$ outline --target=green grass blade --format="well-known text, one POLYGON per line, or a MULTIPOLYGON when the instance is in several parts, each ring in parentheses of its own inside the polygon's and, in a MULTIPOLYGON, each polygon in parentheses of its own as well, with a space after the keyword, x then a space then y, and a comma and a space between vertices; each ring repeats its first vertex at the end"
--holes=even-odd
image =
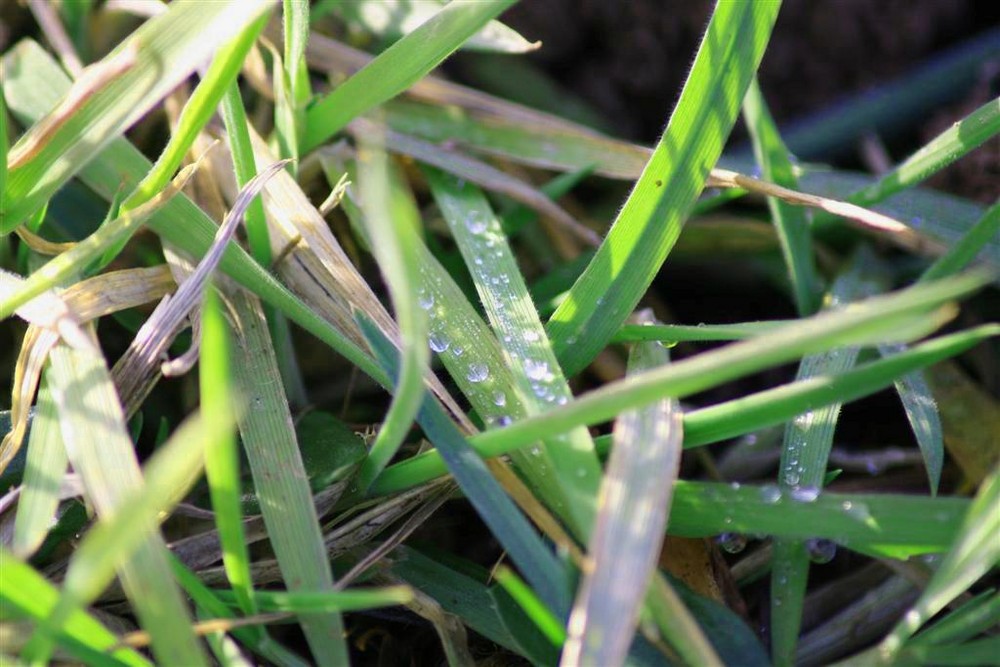
POLYGON ((736 324, 708 325, 700 324, 696 326, 676 325, 623 325, 610 341, 612 343, 624 343, 644 341, 657 341, 667 344, 682 342, 728 341, 746 339, 763 336, 781 326, 789 324, 791 320, 774 320, 770 321, 750 322, 736 324))
POLYGON ((1000 542, 996 539, 1000 531, 1000 514, 996 511, 1000 503, 1000 467, 997 467, 983 482, 965 516, 953 545, 939 566, 916 604, 877 648, 877 655, 881 662, 889 663, 904 644, 920 627, 1000 562, 1000 542))
MULTIPOLYGON (((318 593, 305 591, 298 592, 276 591, 254 591, 252 600, 264 612, 315 613, 344 612, 357 611, 405 604, 413 599, 413 593, 409 586, 397 586, 377 589, 360 589, 318 593)), ((218 598, 223 601, 235 602, 238 597, 225 591, 217 591, 218 598)))
MULTIPOLYGON (((0 228, 5 228, 8 217, 8 198, 7 191, 9 142, 7 120, 7 113, 2 84, 0 84, 0 228)), ((5 66, 0 63, 0 73, 5 74, 2 78, 6 80, 5 66)))
MULTIPOLYGON (((248 616, 257 613, 252 601, 253 587, 250 571, 250 561, 243 530, 241 506, 241 478, 238 447, 234 433, 221 427, 216 427, 220 435, 208 444, 205 453, 205 473, 223 553, 223 561, 228 579, 236 594, 243 612, 248 616)), ((217 420, 228 426, 235 424, 234 403, 230 365, 230 337, 218 295, 210 287, 203 298, 199 383, 201 412, 212 422, 217 420)))
POLYGON ((889 172, 871 184, 851 195, 847 200, 866 207, 882 201, 899 192, 911 188, 978 147, 1000 132, 1000 97, 985 104, 960 121, 955 123, 889 172))
MULTIPOLYGON (((47 622, 59 601, 59 591, 32 567, 20 561, 4 547, 0 547, 0 568, 3 572, 0 582, 0 598, 3 602, 5 620, 11 620, 18 614, 40 623, 47 622)), ((99 621, 84 611, 78 609, 68 615, 59 632, 57 639, 60 645, 72 655, 93 665, 129 665, 135 667, 149 667, 153 664, 133 649, 120 647, 119 638, 99 621)))
MULTIPOLYGON (((471 504, 529 581, 549 606, 560 615, 569 611, 570 601, 567 587, 568 579, 562 565, 548 549, 514 503, 504 492, 502 488, 434 398, 426 395, 420 411, 419 421, 471 504)), ((395 375, 398 370, 398 361, 395 357, 395 351, 373 324, 362 319, 360 323, 374 352, 388 374, 395 375)))
MULTIPOLYGON (((240 431, 269 538, 288 590, 333 591, 333 581, 307 475, 297 440, 263 313, 258 302, 241 290, 235 290, 227 296, 232 304, 237 347, 234 369, 240 393, 250 407, 240 421, 240 431)), ((338 613, 301 614, 299 618, 317 665, 346 665, 348 652, 343 637, 343 623, 338 613)))
MULTIPOLYGON (((767 202, 781 245, 798 313, 803 316, 811 314, 818 309, 821 284, 814 265, 809 221, 806 210, 773 197, 768 197, 767 202)), ((789 155, 771 115, 755 77, 750 84, 743 105, 743 112, 752 141, 755 157, 760 168, 763 179, 793 190, 798 190, 798 184, 789 155)))
MULTIPOLYGON (((664 536, 674 482, 678 478, 683 437, 682 415, 678 401, 666 398, 644 408, 623 413, 616 421, 613 435, 616 444, 608 463, 601 490, 595 527, 588 545, 588 558, 593 565, 585 571, 568 625, 569 635, 563 654, 563 664, 583 664, 606 665, 623 664, 632 644, 645 594, 657 595, 658 588, 650 588, 664 536)), ((687 664, 718 665, 719 661, 692 619, 683 624, 677 616, 688 614, 681 604, 666 614, 655 617, 671 616, 660 628, 687 664), (694 630, 694 636, 675 630, 694 630)), ((669 363, 669 351, 657 343, 639 343, 629 356, 629 373, 643 372, 669 363)), ((665 604, 669 596, 660 596, 665 604)))
MULTIPOLYGON (((238 85, 234 80, 222 97, 220 109, 229 141, 236 179, 237 187, 241 188, 257 174, 257 168, 248 128, 248 123, 238 85)), ((258 196, 248 207, 245 217, 245 224, 250 251, 255 260, 262 266, 269 266, 273 258, 263 204, 258 196)))
POLYGON ((546 637, 557 647, 562 646, 566 637, 566 632, 561 620, 551 612, 535 594, 533 590, 528 586, 509 568, 505 566, 499 566, 495 573, 496 580, 523 610, 525 614, 546 637))
MULTIPOLYGON (((899 355, 866 364, 839 376, 822 377, 794 383, 688 413, 684 418, 685 447, 694 447, 717 442, 785 422, 805 410, 835 402, 844 402, 862 397, 888 386, 901 375, 959 354, 988 338, 1000 335, 1000 326, 986 325, 969 331, 942 337, 923 343, 899 355)), ((388 468, 373 486, 372 493, 379 494, 397 492, 426 482, 446 472, 436 452, 427 452, 388 468)), ((522 439, 501 437, 491 434, 481 434, 470 441, 482 457, 500 456, 524 445, 522 439)), ((569 423, 591 422, 587 416, 580 415, 569 423)))
POLYGON ((605 345, 639 301, 662 264, 680 232, 680 228, 719 155, 735 121, 741 101, 762 56, 780 3, 719 3, 716 8, 690 74, 662 138, 596 256, 549 321, 548 328, 557 355, 568 378, 586 366, 605 345))
POLYGON ((429 369, 428 326, 427 312, 419 306, 418 286, 420 282, 421 264, 417 249, 420 240, 414 228, 403 216, 393 216, 389 206, 390 186, 387 155, 377 137, 370 137, 362 142, 358 156, 360 186, 370 245, 389 288, 400 332, 400 369, 393 401, 359 475, 359 490, 364 491, 395 455, 407 434, 420 408, 424 395, 424 376, 429 369))
MULTIPOLYGON (((275 127, 281 156, 298 160, 306 122, 305 107, 311 96, 309 76, 304 56, 309 34, 309 21, 310 9, 308 0, 283 0, 283 13, 284 50, 282 58, 275 53, 274 73, 273 77, 275 98, 275 127)), ((297 167, 293 165, 292 170, 294 174, 297 167)))
POLYGON ((939 644, 955 643, 966 641, 1000 623, 1000 597, 995 590, 989 589, 973 597, 940 620, 907 642, 907 648, 939 644))
MULTIPOLYGON (((0 230, 6 232, 35 210, 105 146, 147 112, 182 81, 218 47, 238 34, 247 24, 261 16, 272 3, 268 0, 251 0, 250 2, 182 3, 144 24, 126 41, 102 61, 103 68, 81 80, 83 87, 75 90, 47 119, 33 126, 12 149, 9 158, 12 162, 7 188, 11 209, 0 230)), ((37 72, 18 70, 24 60, 12 59, 5 64, 10 80, 26 76, 37 77, 37 72)))
POLYGON ((1000 237, 1000 202, 988 209, 983 215, 960 239, 950 246, 949 250, 935 261, 920 277, 920 281, 926 281, 941 278, 958 272, 973 262, 987 244, 1000 237))
POLYGON ((491 19, 513 4, 513 0, 483 0, 479 2, 454 2, 447 5, 432 18, 408 35, 401 39, 325 97, 309 108, 306 115, 306 129, 302 151, 312 150, 346 126, 349 121, 397 95, 433 69, 491 19))
MULTIPOLYGON (((488 317, 504 351, 506 365, 513 369, 514 386, 498 388, 503 392, 516 391, 527 415, 543 415, 553 408, 571 401, 572 394, 553 352, 513 255, 494 213, 482 193, 477 188, 427 167, 426 172, 434 196, 462 253, 488 317)), ((553 507, 557 514, 568 518, 572 528, 580 537, 589 534, 593 524, 593 509, 601 473, 591 438, 586 430, 577 428, 547 443, 538 455, 549 457, 556 478, 548 483, 558 485, 560 494, 569 501, 568 507, 553 507)), ((465 373, 486 382, 494 369, 470 360, 465 373)))

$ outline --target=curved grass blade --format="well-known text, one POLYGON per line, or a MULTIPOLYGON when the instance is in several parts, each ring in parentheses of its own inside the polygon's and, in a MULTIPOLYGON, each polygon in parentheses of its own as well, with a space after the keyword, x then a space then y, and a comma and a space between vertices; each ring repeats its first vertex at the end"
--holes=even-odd
MULTIPOLYGON (((613 434, 615 445, 602 482, 595 526, 588 547, 588 559, 568 626, 568 637, 561 660, 562 665, 624 665, 635 633, 643 600, 648 592, 655 596, 658 589, 650 589, 665 532, 673 485, 678 476, 683 437, 681 413, 678 401, 666 398, 643 408, 623 413, 616 421, 613 434)), ((690 617, 684 630, 694 629, 695 635, 678 632, 682 625, 677 617, 687 615, 686 608, 680 604, 662 630, 686 663, 708 665, 721 663, 690 617)), ((641 343, 631 350, 628 373, 637 373, 667 364, 670 360, 668 350, 656 343, 641 343)))
MULTIPOLYGON (((986 211, 976 223, 940 257, 920 276, 919 282, 929 281, 957 273, 973 262, 986 246, 1000 237, 1000 203, 996 203, 986 211)), ((996 258, 1000 261, 1000 252, 996 258)))
POLYGON ((428 318, 425 310, 419 307, 420 259, 417 249, 420 240, 415 230, 404 218, 393 216, 389 208, 390 190, 387 158, 380 137, 369 135, 361 144, 358 155, 359 180, 370 246, 389 287, 400 332, 400 369, 393 400, 367 458, 362 465, 358 482, 359 490, 363 492, 396 454, 417 414, 424 399, 424 377, 429 368, 430 355, 427 344, 428 318))
POLYGON ((790 324, 792 320, 773 320, 769 321, 748 322, 733 324, 709 325, 700 324, 696 326, 678 325, 623 325, 610 341, 612 343, 624 343, 646 341, 657 341, 667 344, 674 344, 680 342, 693 342, 741 340, 763 336, 782 326, 790 324))
MULTIPOLYGON (((560 615, 568 612, 570 602, 567 588, 568 576, 562 565, 540 539, 531 526, 489 471, 485 463, 474 451, 434 398, 426 395, 418 419, 427 435, 434 444, 467 498, 532 586, 551 609, 560 615)), ((389 375, 394 375, 399 371, 394 349, 373 324, 363 319, 359 323, 369 340, 374 353, 389 375)))
MULTIPOLYGON (((84 610, 79 609, 68 614, 57 635, 58 644, 72 655, 90 664, 102 666, 127 665, 134 667, 151 667, 152 663, 135 650, 120 645, 119 638, 99 621, 84 610)), ((4 576, 0 578, 0 596, 5 608, 5 620, 11 620, 18 612, 40 624, 49 619, 60 600, 58 589, 29 565, 22 562, 4 547, 0 546, 0 559, 4 576)))
POLYGON ((721 3, 716 6, 692 70, 666 128, 646 167, 595 257, 552 316, 547 327, 558 358, 568 378, 584 368, 605 345, 638 302, 662 264, 680 232, 680 228, 719 155, 735 121, 742 98, 766 46, 780 3, 721 3))
MULTIPOLYGON (((8 231, 35 210, 105 146, 145 114, 217 48, 238 34, 246 25, 262 16, 272 4, 272 0, 252 0, 248 2, 218 2, 207 5, 183 3, 148 21, 100 63, 97 77, 85 75, 58 108, 28 131, 13 148, 9 157, 12 165, 7 186, 10 208, 0 230, 8 231)), ((14 59, 6 63, 11 79, 26 75, 17 68, 25 61, 14 59)))
POLYGON ((512 4, 514 0, 484 0, 477 2, 451 2, 411 33, 398 41, 329 94, 310 107, 306 115, 307 125, 302 147, 304 152, 315 148, 346 126, 351 120, 395 96, 434 68, 485 24, 512 4))
MULTIPOLYGON (((254 591, 253 601, 264 613, 320 613, 357 611, 390 606, 404 605, 413 599, 412 589, 408 586, 395 586, 373 589, 352 589, 327 592, 254 591)), ((217 591, 216 595, 220 600, 232 604, 237 601, 237 597, 225 591, 217 591)))
MULTIPOLYGON (((779 237, 797 309, 800 316, 806 316, 816 311, 819 304, 821 285, 813 260, 810 226, 806 211, 774 197, 768 197, 767 202, 775 228, 779 237)), ((749 86, 743 105, 743 112, 751 138, 756 160, 761 169, 762 178, 783 187, 798 191, 798 185, 788 151, 783 142, 755 77, 749 86)))

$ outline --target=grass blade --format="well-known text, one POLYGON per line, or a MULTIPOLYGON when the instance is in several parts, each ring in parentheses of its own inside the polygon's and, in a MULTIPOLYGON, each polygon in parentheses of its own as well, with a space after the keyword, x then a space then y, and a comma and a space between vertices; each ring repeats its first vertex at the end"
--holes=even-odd
POLYGON ((370 136, 361 143, 358 158, 360 185, 370 245, 390 289, 400 333, 400 369, 393 401, 359 475, 359 490, 364 491, 394 456, 407 434, 419 410, 424 397, 424 377, 429 368, 428 319, 425 310, 419 307, 418 289, 421 267, 417 250, 419 239, 414 228, 402 217, 394 217, 389 209, 390 187, 386 153, 377 136, 370 136))
POLYGON ((413 83, 428 73, 491 19, 513 4, 513 0, 484 0, 477 2, 451 2, 411 33, 401 39, 325 97, 309 108, 306 117, 307 126, 303 143, 303 151, 312 150, 346 126, 351 120, 400 93, 413 83))
MULTIPOLYGON (((781 245, 798 313, 802 316, 812 314, 818 308, 821 285, 813 260, 810 226, 806 211, 802 208, 793 206, 775 197, 768 197, 767 202, 781 245)), ((752 141, 756 160, 761 169, 762 179, 793 190, 798 190, 798 185, 788 151, 783 142, 755 77, 751 82, 743 106, 743 112, 752 141)))
POLYGON ((950 246, 949 251, 937 259, 920 277, 920 281, 933 280, 957 273, 972 262, 992 240, 996 240, 1000 235, 1000 202, 988 209, 982 216, 960 239, 950 246))
MULTIPOLYGON (((657 594, 657 589, 649 590, 665 534, 673 483, 678 478, 683 436, 680 406, 676 400, 667 398, 641 409, 623 413, 614 424, 615 445, 602 484, 595 527, 588 546, 589 567, 585 571, 568 625, 569 636, 562 657, 562 665, 588 664, 603 665, 623 665, 633 640, 644 596, 657 594)), ((688 664, 721 664, 690 618, 684 629, 695 629, 695 636, 685 636, 672 630, 681 626, 676 616, 666 624, 665 633, 688 664)), ((629 372, 634 374, 669 363, 668 350, 656 343, 641 343, 632 350, 629 359, 629 372)), ((682 604, 678 611, 687 614, 682 604)))
POLYGON ((558 358, 568 378, 583 369, 606 344, 643 295, 680 233, 680 228, 721 151, 738 113, 739 105, 766 46, 780 3, 719 3, 715 9, 692 70, 662 138, 596 256, 549 321, 548 329, 558 358))

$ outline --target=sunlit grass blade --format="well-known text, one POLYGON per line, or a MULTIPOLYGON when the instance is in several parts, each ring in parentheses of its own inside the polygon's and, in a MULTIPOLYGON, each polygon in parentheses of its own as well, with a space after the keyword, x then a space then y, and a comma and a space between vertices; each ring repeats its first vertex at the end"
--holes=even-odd
MULTIPOLYGON (((273 78, 275 105, 275 127, 281 158, 291 158, 297 161, 300 155, 300 147, 305 131, 305 107, 311 96, 309 76, 304 56, 309 34, 310 7, 307 0, 282 0, 282 18, 284 38, 284 51, 280 56, 274 51, 273 78)), ((293 174, 297 171, 297 164, 292 165, 293 174)))
MULTIPOLYGON (((684 418, 685 447, 693 447, 720 441, 787 421, 805 410, 835 402, 854 400, 890 385, 894 380, 908 372, 948 358, 967 350, 986 339, 1000 335, 1000 326, 986 325, 969 331, 928 341, 887 359, 869 363, 838 376, 821 377, 794 383, 688 413, 684 418)), ((378 494, 395 492, 420 484, 446 473, 437 453, 427 452, 388 468, 373 485, 372 492, 378 494)), ((524 446, 522 437, 505 437, 510 434, 486 433, 473 437, 470 442, 483 457, 497 456, 524 446)), ((603 413, 592 419, 583 412, 566 421, 570 424, 604 421, 603 413)), ((535 428, 530 430, 546 433, 561 430, 562 424, 551 429, 535 428)), ((620 385, 619 391, 624 390, 626 385, 620 385)), ((577 401, 588 399, 586 394, 577 401)), ((549 414, 549 418, 562 416, 549 414)), ((576 410, 569 407, 563 411, 576 410)))
MULTIPOLYGON (((8 198, 7 191, 9 142, 7 120, 7 111, 3 91, 0 89, 0 228, 6 227, 6 222, 8 218, 8 198)), ((4 79, 6 80, 5 66, 0 63, 0 70, 4 75, 4 79)))
MULTIPOLYGON (((614 427, 615 446, 608 462, 598 501, 596 523, 588 545, 588 561, 568 625, 569 636, 562 657, 562 665, 590 664, 601 665, 624 665, 636 628, 645 594, 658 595, 660 589, 650 588, 665 533, 673 483, 678 478, 683 437, 681 413, 678 401, 666 398, 639 410, 629 411, 619 416, 614 427)), ((690 664, 719 664, 718 659, 691 619, 684 625, 676 616, 688 614, 681 605, 661 630, 683 659, 690 664), (682 628, 696 632, 692 637, 673 630, 682 628)), ((629 356, 629 373, 637 373, 669 363, 669 351, 657 343, 639 343, 629 356)))
POLYGON ((961 524, 954 543, 938 567, 917 603, 877 648, 874 655, 882 663, 890 663, 907 640, 926 622, 996 565, 1000 558, 1000 542, 996 538, 1000 531, 1000 514, 996 511, 1000 503, 1000 468, 996 468, 981 486, 961 524))
POLYGON ((594 259, 549 320, 548 330, 563 370, 569 378, 581 370, 597 355, 642 297, 675 242, 684 221, 719 155, 736 119, 740 103, 761 58, 779 9, 779 3, 722 3, 716 6, 687 82, 658 145, 594 259))
MULTIPOLYGON (((249 555, 243 532, 241 504, 241 478, 238 449, 235 433, 222 427, 217 427, 219 435, 208 443, 205 452, 205 472, 223 552, 223 562, 242 611, 249 616, 257 612, 253 604, 253 585, 250 574, 249 555)), ((233 391, 230 367, 230 343, 227 323, 222 312, 222 305, 216 292, 209 287, 203 298, 199 381, 201 413, 211 422, 219 421, 230 428, 235 422, 234 404, 237 399, 233 391)))
POLYGON ((557 647, 562 645, 566 638, 566 631, 561 620, 553 614, 526 584, 511 570, 504 566, 500 566, 495 573, 496 580, 518 604, 541 632, 557 647))
MULTIPOLYGON (((490 473, 485 463, 468 444, 460 432, 433 397, 426 396, 418 418, 429 439, 433 442, 469 501, 545 602, 557 613, 562 614, 569 610, 568 575, 562 565, 544 544, 526 519, 490 473)), ((395 351, 378 329, 363 319, 361 325, 375 354, 389 375, 397 374, 399 361, 394 357, 395 351)))
MULTIPOLYGON (((123 504, 129 511, 120 510, 103 518, 88 532, 75 551, 64 579, 62 596, 47 620, 40 625, 40 632, 55 633, 68 617, 96 598, 114 577, 116 569, 137 550, 150 533, 156 533, 159 516, 180 501, 201 473, 204 451, 207 444, 233 428, 232 413, 209 419, 199 416, 185 422, 146 464, 144 483, 123 494, 123 504)), ((171 636, 168 632, 176 632, 178 623, 174 622, 162 628, 147 626, 156 646, 157 638, 176 641, 180 635, 171 636)), ((168 569, 165 573, 169 586, 175 586, 168 569)), ((36 649, 26 647, 26 654, 37 656, 36 649)), ((41 637, 37 635, 30 645, 34 644, 41 637)), ((157 654, 163 651, 162 645, 157 654)))
POLYGON ((364 491, 394 456, 409 431, 424 398, 424 376, 429 367, 430 354, 427 342, 428 332, 428 319, 426 311, 418 305, 421 267, 418 247, 420 240, 414 227, 402 216, 393 216, 389 207, 390 187, 387 156, 380 137, 375 134, 362 141, 358 156, 359 184, 370 246, 389 287, 399 329, 400 368, 392 404, 383 421, 381 428, 359 475, 359 490, 364 491))
POLYGON ((995 626, 1000 620, 1000 598, 995 589, 987 589, 956 608, 931 626, 909 640, 904 650, 911 650, 920 646, 930 646, 940 644, 964 642, 995 626))
POLYGON ((951 126, 874 183, 852 194, 847 200, 865 206, 883 201, 893 195, 916 185, 981 145, 986 141, 1000 133, 1000 98, 996 98, 980 107, 965 118, 951 126))
POLYGON ((513 3, 513 0, 484 0, 480 2, 452 2, 415 30, 398 41, 329 94, 310 107, 306 116, 307 127, 302 147, 304 151, 312 150, 346 126, 349 121, 393 97, 434 68, 485 24, 513 3))
MULTIPOLYGON (((513 370, 513 387, 493 387, 496 392, 516 391, 527 415, 541 415, 572 400, 572 395, 529 296, 524 280, 496 217, 480 190, 449 175, 427 168, 426 172, 434 196, 461 251, 489 320, 504 351, 505 364, 513 370)), ((589 433, 584 429, 574 429, 545 444, 545 451, 539 450, 539 455, 550 458, 555 478, 547 483, 557 486, 569 505, 552 509, 567 519, 578 536, 587 536, 592 528, 594 503, 600 479, 600 470, 589 433)), ((494 369, 470 360, 465 373, 480 383, 488 382, 494 369)))
MULTIPOLYGON (((43 623, 50 617, 60 600, 60 591, 29 565, 22 562, 4 547, 0 547, 0 562, 3 575, 0 579, 0 598, 5 608, 5 621, 12 621, 18 616, 31 619, 38 623, 43 623)), ((135 650, 120 646, 118 637, 98 620, 80 608, 67 615, 56 638, 60 646, 73 656, 90 664, 103 666, 128 665, 135 667, 150 667, 152 663, 135 650)))
MULTIPOLYGON (((11 208, 0 229, 8 231, 35 210, 109 142, 145 114, 216 49, 265 12, 272 3, 268 0, 253 0, 249 2, 220 2, 209 5, 180 4, 144 24, 97 66, 85 73, 78 85, 46 119, 32 127, 12 149, 9 155, 11 166, 7 188, 11 208)), ((8 80, 22 78, 26 75, 17 68, 24 60, 8 60, 8 80)))
POLYGON ((623 343, 645 341, 657 341, 668 344, 683 342, 725 341, 746 339, 763 336, 781 326, 789 324, 792 320, 772 320, 765 321, 715 325, 700 324, 696 326, 678 325, 639 325, 629 324, 623 325, 611 340, 610 343, 623 343))
MULTIPOLYGON (((780 240, 798 313, 804 316, 814 312, 818 307, 821 285, 813 260, 810 226, 806 211, 774 197, 768 197, 767 201, 771 216, 780 240)), ((755 77, 749 87, 743 105, 743 112, 752 141, 756 160, 761 169, 762 179, 797 191, 798 185, 788 151, 782 140, 755 77)))
MULTIPOLYGON (((237 346, 233 366, 240 394, 250 407, 240 420, 240 431, 270 542, 276 556, 287 587, 290 591, 308 590, 316 592, 333 591, 333 580, 308 480, 263 313, 259 302, 241 290, 234 290, 228 294, 237 346)), ((348 660, 341 615, 332 612, 298 615, 316 663, 322 665, 342 665, 348 660)))
MULTIPOLYGON (((60 344, 51 353, 52 366, 47 374, 47 381, 57 405, 63 439, 72 465, 82 479, 87 496, 99 516, 109 519, 132 516, 122 508, 143 488, 142 477, 130 437, 127 432, 120 404, 103 359, 96 351, 74 350, 60 344)), ((143 531, 129 559, 117 559, 115 550, 104 553, 103 558, 117 568, 125 590, 143 624, 151 630, 155 655, 161 660, 202 665, 203 658, 191 632, 186 610, 169 572, 162 539, 158 533, 143 531)), ((37 658, 49 655, 50 637, 47 633, 32 645, 31 655, 37 658)), ((74 593, 68 600, 69 610, 80 603, 74 593)))

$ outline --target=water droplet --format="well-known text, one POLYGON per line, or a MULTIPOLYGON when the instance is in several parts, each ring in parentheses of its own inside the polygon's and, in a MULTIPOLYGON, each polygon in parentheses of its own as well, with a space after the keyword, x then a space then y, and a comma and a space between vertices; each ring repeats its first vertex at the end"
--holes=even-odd
POLYGON ((497 426, 502 427, 507 426, 513 422, 510 416, 502 415, 496 419, 497 426))
POLYGON ((429 336, 429 346, 435 353, 443 353, 450 347, 450 341, 446 335, 440 332, 432 332, 429 336))
POLYGON ((429 310, 433 307, 435 302, 434 295, 431 293, 421 289, 418 293, 418 305, 424 310, 429 310))
POLYGON ((804 486, 792 489, 790 493, 792 500, 799 502, 813 502, 820 496, 820 488, 813 486, 804 486))
POLYGON ((568 402, 568 398, 565 396, 559 396, 555 401, 557 405, 564 405, 568 402))
POLYGON ((760 494, 762 501, 766 504, 776 504, 782 498, 782 492, 776 485, 766 485, 760 488, 760 494))
POLYGON ((489 368, 484 364, 476 363, 472 363, 468 368, 466 376, 469 381, 473 383, 478 383, 486 380, 489 376, 489 368))
POLYGON ((547 362, 543 361, 538 361, 530 359, 525 359, 524 365, 526 373, 529 379, 536 381, 543 381, 549 378, 550 374, 547 362))
POLYGON ((500 276, 501 281, 505 284, 509 284, 510 282, 510 278, 508 274, 504 273, 503 272, 500 276))
POLYGON ((539 335, 536 331, 532 330, 527 330, 524 334, 524 339, 529 342, 533 342, 539 340, 539 335))
POLYGON ((476 266, 482 266, 483 264, 483 259, 482 257, 477 255, 478 256, 475 256, 473 261, 476 266))
POLYGON ((502 407, 506 405, 506 397, 505 393, 501 391, 494 392, 493 400, 494 404, 499 407, 502 407))
POLYGON ((784 477, 784 481, 789 485, 793 486, 798 484, 800 480, 799 474, 793 469, 791 470, 786 470, 784 477))
POLYGON ((481 220, 477 212, 475 211, 471 211, 466 221, 465 226, 469 232, 476 235, 481 234, 486 231, 488 224, 486 220, 481 220))
POLYGON ((533 446, 530 450, 531 455, 536 456, 536 457, 541 456, 541 451, 540 447, 537 446, 533 446))
POLYGON ((452 353, 456 356, 462 356, 464 352, 464 348, 462 346, 455 344, 457 345, 455 345, 451 347, 452 353))
POLYGON ((720 534, 716 539, 716 542, 723 551, 732 554, 736 554, 742 552, 745 548, 747 544, 747 540, 742 534, 728 532, 720 534))
POLYGON ((811 561, 818 564, 823 564, 831 562, 836 554, 837 546, 835 542, 827 539, 814 538, 806 541, 806 548, 811 561))
POLYGON ((741 484, 738 482, 736 482, 735 481, 730 483, 730 488, 735 491, 737 491, 741 488, 741 484))

